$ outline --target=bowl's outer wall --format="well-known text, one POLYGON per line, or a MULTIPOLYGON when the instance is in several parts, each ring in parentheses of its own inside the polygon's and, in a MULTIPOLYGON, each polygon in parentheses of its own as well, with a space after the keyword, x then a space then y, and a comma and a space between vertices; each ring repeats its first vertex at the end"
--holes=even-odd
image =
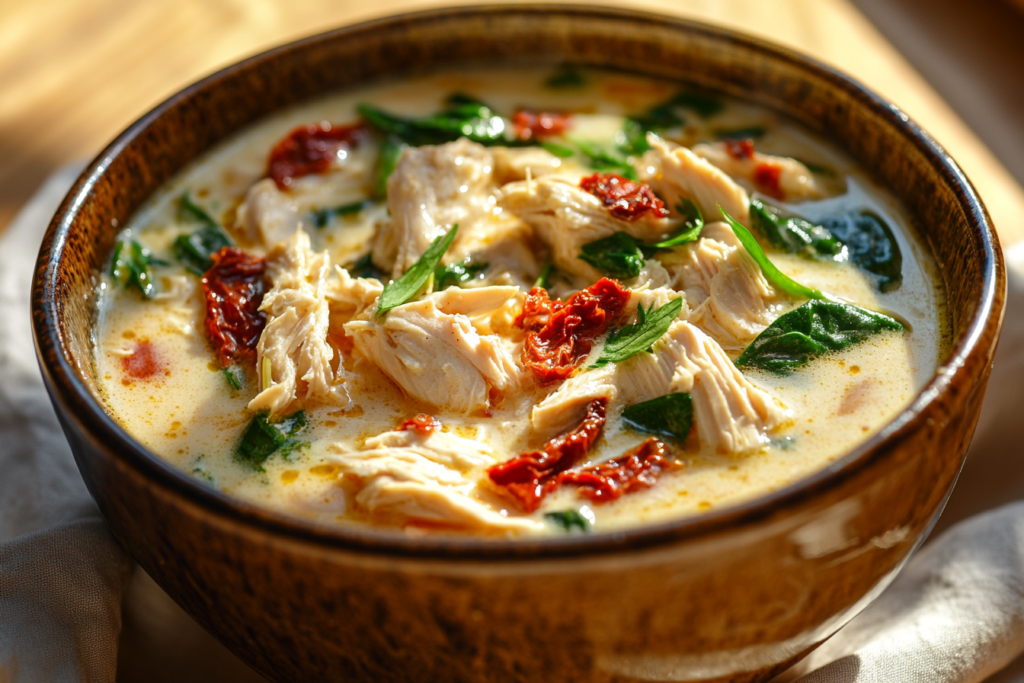
POLYGON ((57 215, 43 243, 33 294, 33 312, 43 374, 83 475, 114 534, 162 587, 207 629, 263 673, 274 680, 444 680, 457 681, 764 680, 838 629, 889 582, 933 524, 954 483, 975 426, 998 333, 1005 285, 998 245, 980 202, 953 163, 893 110, 840 76, 783 51, 707 27, 626 12, 522 7, 446 11, 377 22, 302 41, 237 65, 179 94, 129 129, 88 169, 57 215), (941 268, 956 342, 951 362, 909 412, 856 452, 768 505, 755 503, 654 532, 511 549, 419 553, 414 544, 346 539, 342 534, 283 523, 267 513, 204 491, 148 454, 103 416, 95 395, 90 339, 96 279, 118 230, 139 206, 188 162, 246 124, 295 101, 368 80, 440 67, 503 61, 518 63, 576 63, 649 73, 738 95, 787 113, 845 148, 911 209, 941 268))

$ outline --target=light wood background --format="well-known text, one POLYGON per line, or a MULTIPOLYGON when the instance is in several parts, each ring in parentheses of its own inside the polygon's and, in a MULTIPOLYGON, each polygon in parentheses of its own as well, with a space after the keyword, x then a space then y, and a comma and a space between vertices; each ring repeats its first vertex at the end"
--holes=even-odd
MULTIPOLYGON (((3 0, 0 4, 0 232, 46 176, 68 162, 91 157, 130 122, 186 84, 240 58, 293 39, 340 25, 396 12, 423 9, 440 4, 432 0, 378 0, 372 3, 345 0, 54 0, 3 0)), ((623 0, 605 3, 627 5, 700 19, 749 32, 804 51, 849 73, 897 103, 947 147, 980 190, 1005 241, 1024 238, 1024 192, 988 150, 870 23, 845 0, 623 0)))

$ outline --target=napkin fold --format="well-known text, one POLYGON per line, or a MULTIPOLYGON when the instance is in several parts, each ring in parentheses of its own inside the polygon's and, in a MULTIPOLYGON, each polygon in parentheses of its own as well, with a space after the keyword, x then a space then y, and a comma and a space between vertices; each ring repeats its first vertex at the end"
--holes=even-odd
MULTIPOLYGON (((147 681, 215 681, 219 683, 262 680, 196 626, 130 559, 105 527, 82 482, 40 379, 32 345, 29 290, 36 253, 45 227, 81 168, 76 165, 49 178, 0 240, 0 470, 0 683, 147 681)), ((1024 474, 1018 412, 1024 404, 1024 247, 1007 252, 1010 288, 1004 331, 977 434, 964 471, 938 528, 946 530, 926 544, 887 591, 827 643, 778 680, 814 683, 1024 683, 1024 629, 1024 501, 1024 474)))

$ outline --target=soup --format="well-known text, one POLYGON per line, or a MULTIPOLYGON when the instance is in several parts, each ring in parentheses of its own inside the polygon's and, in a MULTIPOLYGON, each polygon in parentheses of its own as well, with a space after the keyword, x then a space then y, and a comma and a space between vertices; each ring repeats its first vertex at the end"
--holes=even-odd
POLYGON ((138 441, 172 464, 225 493, 315 522, 494 537, 608 531, 697 514, 767 493, 827 466, 868 438, 904 408, 931 377, 949 341, 944 299, 932 260, 899 204, 835 148, 769 110, 657 80, 600 71, 515 69, 435 74, 334 95, 287 110, 239 132, 176 177, 133 217, 121 235, 99 289, 95 360, 107 411, 138 441))

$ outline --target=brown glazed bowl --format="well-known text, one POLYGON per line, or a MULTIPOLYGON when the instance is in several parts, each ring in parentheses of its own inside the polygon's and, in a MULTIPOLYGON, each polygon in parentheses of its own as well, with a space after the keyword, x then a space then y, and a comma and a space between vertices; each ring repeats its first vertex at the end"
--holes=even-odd
POLYGON ((978 416, 1004 310, 1005 275, 997 239, 981 201, 955 162, 902 112, 852 80, 798 54, 724 30, 662 16, 580 6, 516 5, 441 10, 384 19, 315 36, 248 59, 183 90, 128 128, 84 171, 49 227, 39 254, 32 299, 36 341, 45 381, 86 483, 115 536, 153 578, 203 626, 259 672, 276 681, 766 681, 828 638, 888 585, 935 523, 957 477, 978 416), (905 203, 942 269, 954 342, 932 380, 907 409, 868 441, 823 471, 760 498, 688 519, 623 532, 501 542, 467 539, 410 538, 397 533, 325 528, 270 512, 203 486, 144 449, 106 414, 97 393, 91 335, 97 278, 119 229, 138 207, 189 162, 241 127, 289 104, 379 78, 478 63, 578 64, 654 75, 748 99, 787 114, 838 144, 905 203))

